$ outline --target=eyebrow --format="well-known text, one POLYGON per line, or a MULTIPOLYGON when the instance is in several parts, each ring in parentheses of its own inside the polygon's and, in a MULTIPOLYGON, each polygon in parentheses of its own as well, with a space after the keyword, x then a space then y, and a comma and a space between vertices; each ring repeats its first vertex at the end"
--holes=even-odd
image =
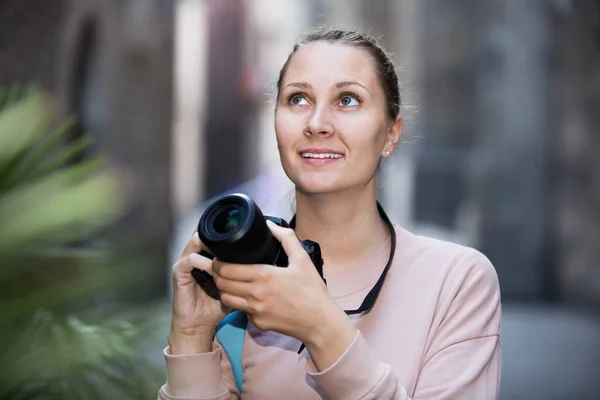
MULTIPOLYGON (((333 87, 336 89, 340 89, 345 87, 352 86, 356 85, 361 87, 368 91, 370 94, 370 90, 363 85, 355 81, 343 81, 336 83, 333 87)), ((294 82, 287 85, 285 86, 287 87, 289 86, 296 87, 304 89, 313 89, 312 85, 311 85, 307 82, 294 82)))

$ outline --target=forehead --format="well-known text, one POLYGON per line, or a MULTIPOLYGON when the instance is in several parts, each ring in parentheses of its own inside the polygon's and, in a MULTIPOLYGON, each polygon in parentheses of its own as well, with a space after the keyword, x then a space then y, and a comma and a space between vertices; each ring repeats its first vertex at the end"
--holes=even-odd
POLYGON ((298 81, 306 81, 314 85, 324 84, 328 85, 333 81, 349 81, 354 80, 370 88, 377 85, 377 78, 372 58, 365 50, 344 44, 325 42, 314 42, 301 46, 293 56, 284 77, 283 86, 288 83, 298 81))

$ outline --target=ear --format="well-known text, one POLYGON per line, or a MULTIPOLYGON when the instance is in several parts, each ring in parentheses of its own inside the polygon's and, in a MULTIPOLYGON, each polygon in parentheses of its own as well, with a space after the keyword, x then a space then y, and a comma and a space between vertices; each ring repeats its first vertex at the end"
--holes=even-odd
POLYGON ((398 116, 387 132, 386 142, 383 150, 382 151, 382 157, 390 157, 395 151, 398 145, 402 132, 402 127, 403 121, 401 116, 398 116))

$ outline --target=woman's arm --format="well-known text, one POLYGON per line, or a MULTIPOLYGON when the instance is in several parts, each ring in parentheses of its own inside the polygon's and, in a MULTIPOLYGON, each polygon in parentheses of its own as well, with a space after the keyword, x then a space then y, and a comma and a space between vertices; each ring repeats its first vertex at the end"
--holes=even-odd
MULTIPOLYGON (((501 311, 499 286, 496 273, 490 262, 478 252, 474 252, 465 262, 469 262, 462 279, 457 280, 456 289, 442 295, 449 298, 449 305, 424 357, 412 399, 496 399, 498 395, 502 360, 499 336, 501 311)), ((378 360, 360 333, 357 332, 352 342, 338 359, 327 368, 318 368, 318 361, 322 356, 317 348, 312 355, 313 361, 308 361, 307 372, 319 385, 327 398, 397 400, 410 399, 407 390, 400 385, 390 366, 378 360)))
POLYGON ((213 345, 213 351, 205 353, 178 355, 172 355, 168 346, 164 351, 167 368, 167 382, 161 388, 158 395, 158 400, 236 400, 240 398, 240 394, 236 387, 230 363, 216 339, 213 345))
POLYGON ((172 270, 173 304, 171 328, 168 339, 169 346, 163 351, 166 360, 168 381, 159 391, 158 399, 230 399, 237 392, 230 392, 228 382, 233 380, 230 366, 228 372, 221 369, 221 360, 228 358, 222 356, 222 351, 215 339, 215 332, 217 325, 227 314, 227 310, 220 301, 209 297, 197 283, 192 273, 195 267, 212 275, 212 260, 201 255, 204 248, 197 232, 195 231, 172 270))

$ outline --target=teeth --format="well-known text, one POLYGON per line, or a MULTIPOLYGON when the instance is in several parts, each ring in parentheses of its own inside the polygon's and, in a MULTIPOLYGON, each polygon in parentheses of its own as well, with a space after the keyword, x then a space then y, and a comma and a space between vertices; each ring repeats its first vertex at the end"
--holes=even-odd
POLYGON ((329 158, 333 158, 337 159, 343 157, 343 155, 341 154, 327 153, 322 153, 318 154, 314 153, 303 153, 301 154, 303 158, 317 158, 322 159, 329 158))

